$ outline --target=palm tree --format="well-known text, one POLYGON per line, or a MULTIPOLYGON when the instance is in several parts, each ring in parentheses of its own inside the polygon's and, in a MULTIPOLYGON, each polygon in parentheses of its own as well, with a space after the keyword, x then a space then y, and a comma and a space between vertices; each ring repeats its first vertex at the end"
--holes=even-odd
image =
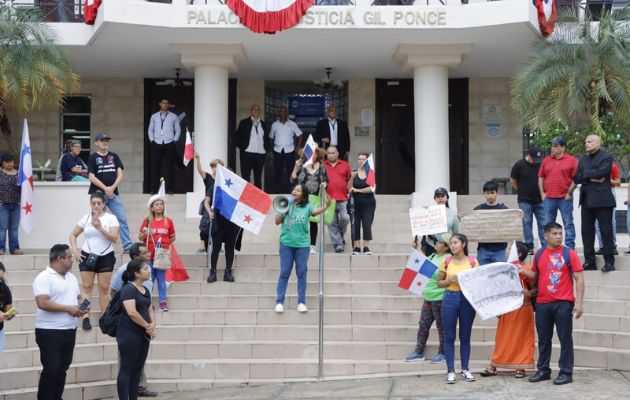
POLYGON ((73 70, 64 52, 55 43, 55 37, 43 20, 38 9, 17 7, 0 3, 0 129, 8 146, 12 151, 11 129, 7 114, 9 110, 25 116, 45 105, 62 105, 66 95, 79 92, 79 77, 73 70))
POLYGON ((518 68, 512 82, 512 106, 527 127, 533 130, 546 130, 553 124, 561 121, 571 126, 578 127, 586 122, 596 132, 602 132, 600 116, 606 113, 613 113, 621 121, 630 123, 630 8, 611 12, 602 10, 599 23, 593 22, 587 11, 582 21, 576 21, 574 11, 562 16, 553 35, 548 38, 540 38, 528 60, 518 68))

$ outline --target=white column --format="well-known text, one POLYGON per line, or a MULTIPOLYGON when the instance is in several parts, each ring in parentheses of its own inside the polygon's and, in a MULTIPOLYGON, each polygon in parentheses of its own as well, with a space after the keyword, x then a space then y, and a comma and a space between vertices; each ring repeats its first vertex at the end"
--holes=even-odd
MULTIPOLYGON (((194 106, 195 110, 194 119, 194 146, 199 155, 204 169, 208 172, 210 160, 218 158, 222 160, 227 164, 228 142, 228 68, 222 66, 204 65, 195 67, 194 73, 195 83, 194 106)), ((204 191, 204 184, 199 174, 195 173, 194 182, 194 192, 204 191)))
POLYGON ((444 65, 427 65, 414 68, 414 103, 415 135, 415 192, 423 195, 432 193, 437 187, 444 187, 448 189, 450 185, 449 168, 449 131, 448 108, 448 67, 444 65))

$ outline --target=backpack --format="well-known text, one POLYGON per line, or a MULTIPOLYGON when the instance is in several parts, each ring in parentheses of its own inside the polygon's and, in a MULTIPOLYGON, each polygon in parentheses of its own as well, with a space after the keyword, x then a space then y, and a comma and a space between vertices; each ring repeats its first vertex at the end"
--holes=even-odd
POLYGON ((121 298, 121 291, 117 291, 112 297, 105 311, 99 319, 99 326, 103 334, 106 334, 112 337, 116 337, 117 329, 123 309, 123 304, 121 298))

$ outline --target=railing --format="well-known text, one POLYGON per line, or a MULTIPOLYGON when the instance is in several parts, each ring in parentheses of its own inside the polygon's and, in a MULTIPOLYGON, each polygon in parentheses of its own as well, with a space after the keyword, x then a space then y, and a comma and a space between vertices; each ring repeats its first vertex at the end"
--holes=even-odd
POLYGON ((79 0, 17 0, 12 3, 14 7, 38 8, 42 14, 45 21, 50 22, 83 22, 83 1, 79 0))

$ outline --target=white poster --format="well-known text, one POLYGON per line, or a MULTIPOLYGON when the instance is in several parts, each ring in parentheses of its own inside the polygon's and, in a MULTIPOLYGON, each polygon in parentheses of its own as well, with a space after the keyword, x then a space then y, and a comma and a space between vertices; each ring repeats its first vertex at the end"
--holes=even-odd
POLYGON ((485 265, 461 272, 457 275, 460 288, 481 319, 484 320, 513 311, 521 307, 523 303, 523 290, 520 281, 517 267, 513 264, 502 262, 498 262, 485 265))
POLYGON ((446 209, 445 205, 434 205, 429 207, 412 208, 409 210, 412 234, 412 236, 418 235, 419 236, 427 235, 431 234, 444 233, 448 231, 446 209))

